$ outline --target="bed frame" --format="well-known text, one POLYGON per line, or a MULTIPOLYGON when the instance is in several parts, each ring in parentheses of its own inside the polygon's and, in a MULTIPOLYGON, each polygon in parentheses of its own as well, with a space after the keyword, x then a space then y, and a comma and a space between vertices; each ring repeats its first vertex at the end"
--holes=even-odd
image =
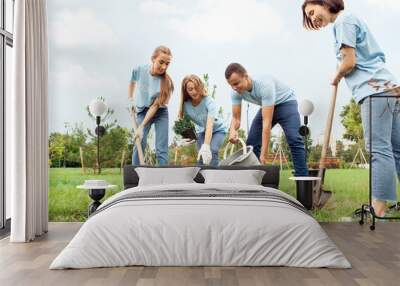
MULTIPOLYGON (((269 187, 279 189, 280 170, 278 166, 266 165, 261 165, 259 166, 246 167, 236 166, 222 166, 218 167, 204 166, 200 166, 201 170, 209 169, 232 170, 263 170, 266 172, 262 180, 262 186, 269 187)), ((138 185, 139 178, 135 170, 136 167, 155 168, 154 166, 135 166, 129 165, 124 167, 123 180, 124 185, 124 189, 135 187, 138 185)), ((198 183, 204 183, 204 179, 202 175, 198 173, 194 180, 198 183)), ((160 166, 156 168, 179 168, 185 167, 183 166, 160 166)))

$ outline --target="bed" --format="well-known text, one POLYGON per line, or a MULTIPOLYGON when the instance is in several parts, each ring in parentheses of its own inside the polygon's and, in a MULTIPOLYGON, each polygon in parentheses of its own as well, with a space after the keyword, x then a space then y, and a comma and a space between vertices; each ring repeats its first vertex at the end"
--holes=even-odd
POLYGON ((147 185, 142 186, 138 185, 139 179, 135 166, 127 166, 124 171, 124 182, 125 190, 107 199, 84 224, 72 240, 50 265, 50 269, 110 267, 141 265, 148 266, 272 266, 350 268, 350 264, 343 254, 330 239, 318 223, 300 203, 290 196, 278 190, 279 180, 279 169, 271 166, 259 166, 251 168, 223 167, 229 170, 257 169, 265 171, 260 185, 231 183, 205 183, 202 174, 198 174, 192 183, 147 185))

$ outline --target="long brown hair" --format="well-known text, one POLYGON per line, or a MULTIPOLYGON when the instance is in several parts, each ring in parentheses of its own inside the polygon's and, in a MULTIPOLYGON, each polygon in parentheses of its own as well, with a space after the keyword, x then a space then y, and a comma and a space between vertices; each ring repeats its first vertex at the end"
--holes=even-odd
MULTIPOLYGON (((173 82, 171 78, 166 71, 161 77, 160 90, 160 96, 159 100, 161 105, 165 105, 169 102, 170 97, 174 90, 174 86, 173 82)), ((156 48, 153 53, 151 58, 152 60, 156 59, 159 55, 159 54, 163 53, 172 57, 172 55, 171 51, 168 47, 164 46, 161 45, 156 48)))
POLYGON ((303 25, 306 29, 315 30, 317 29, 312 21, 308 16, 305 11, 307 5, 312 4, 323 6, 327 8, 328 8, 329 12, 335 14, 339 13, 340 11, 344 10, 345 6, 343 0, 305 0, 302 6, 303 20, 303 25))
POLYGON ((182 119, 184 116, 184 102, 190 100, 190 97, 186 89, 187 83, 191 82, 194 84, 195 88, 198 93, 202 93, 202 96, 207 96, 208 94, 207 90, 203 82, 198 76, 194 75, 188 75, 182 80, 181 89, 181 98, 180 107, 178 115, 179 119, 182 119))

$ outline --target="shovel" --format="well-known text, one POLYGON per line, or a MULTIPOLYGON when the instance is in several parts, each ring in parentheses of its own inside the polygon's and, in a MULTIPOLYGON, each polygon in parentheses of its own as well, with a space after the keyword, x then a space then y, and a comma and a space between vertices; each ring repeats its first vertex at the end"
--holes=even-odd
POLYGON ((322 182, 324 173, 325 164, 327 152, 329 146, 331 134, 333 120, 336 103, 337 94, 338 86, 334 86, 333 91, 332 97, 330 103, 328 116, 325 128, 324 139, 319 167, 318 176, 320 178, 317 182, 313 191, 313 209, 319 209, 323 208, 328 201, 332 195, 332 191, 324 190, 322 186, 322 182))
MULTIPOLYGON (((140 165, 144 165, 145 163, 144 158, 141 141, 140 138, 136 138, 135 140, 135 144, 138 152, 139 161, 140 165)), ((136 132, 137 127, 138 129, 136 118, 136 111, 133 105, 130 109, 130 112, 132 124, 134 131, 136 132)))

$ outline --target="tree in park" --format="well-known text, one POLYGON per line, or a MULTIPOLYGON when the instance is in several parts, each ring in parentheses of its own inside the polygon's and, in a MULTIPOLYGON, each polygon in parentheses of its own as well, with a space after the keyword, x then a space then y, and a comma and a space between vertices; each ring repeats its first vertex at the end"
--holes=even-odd
MULTIPOLYGON (((118 126, 108 129, 105 135, 101 138, 100 155, 101 162, 101 166, 111 168, 120 167, 122 157, 127 157, 128 149, 128 145, 129 139, 133 134, 126 128, 117 125, 118 126)), ((98 143, 92 139, 92 144, 95 145, 98 143)))
POLYGON ((64 125, 66 132, 65 134, 58 132, 51 133, 49 137, 49 158, 51 167, 75 167, 80 166, 80 146, 84 146, 86 143, 87 136, 82 126, 77 124, 73 126, 69 123, 65 121, 64 125))
POLYGON ((75 123, 73 126, 68 123, 65 123, 66 129, 67 130, 66 137, 66 155, 65 157, 68 164, 63 167, 78 167, 80 164, 80 146, 85 146, 88 137, 85 131, 82 123, 80 124, 75 123))
POLYGON ((63 166, 64 159, 65 153, 65 135, 58 132, 55 132, 50 134, 49 139, 49 159, 50 167, 57 167, 59 168, 63 166))
POLYGON ((361 115, 361 111, 360 107, 353 98, 352 98, 349 104, 344 106, 342 111, 340 114, 341 118, 341 122, 345 129, 345 133, 343 134, 343 138, 355 142, 356 148, 350 148, 346 154, 347 160, 350 155, 349 153, 353 153, 353 149, 356 151, 352 155, 353 158, 349 161, 351 162, 357 155, 357 158, 359 153, 361 159, 361 154, 365 154, 368 161, 368 155, 365 149, 365 145, 363 129, 361 115))
POLYGON ((344 106, 342 111, 340 114, 341 118, 341 122, 345 129, 345 133, 343 134, 343 138, 352 141, 356 143, 360 143, 364 138, 363 134, 363 130, 361 118, 361 112, 360 107, 353 98, 352 98, 349 104, 344 106))
POLYGON ((344 145, 342 141, 340 140, 336 140, 336 157, 342 159, 343 159, 344 147, 344 145))

